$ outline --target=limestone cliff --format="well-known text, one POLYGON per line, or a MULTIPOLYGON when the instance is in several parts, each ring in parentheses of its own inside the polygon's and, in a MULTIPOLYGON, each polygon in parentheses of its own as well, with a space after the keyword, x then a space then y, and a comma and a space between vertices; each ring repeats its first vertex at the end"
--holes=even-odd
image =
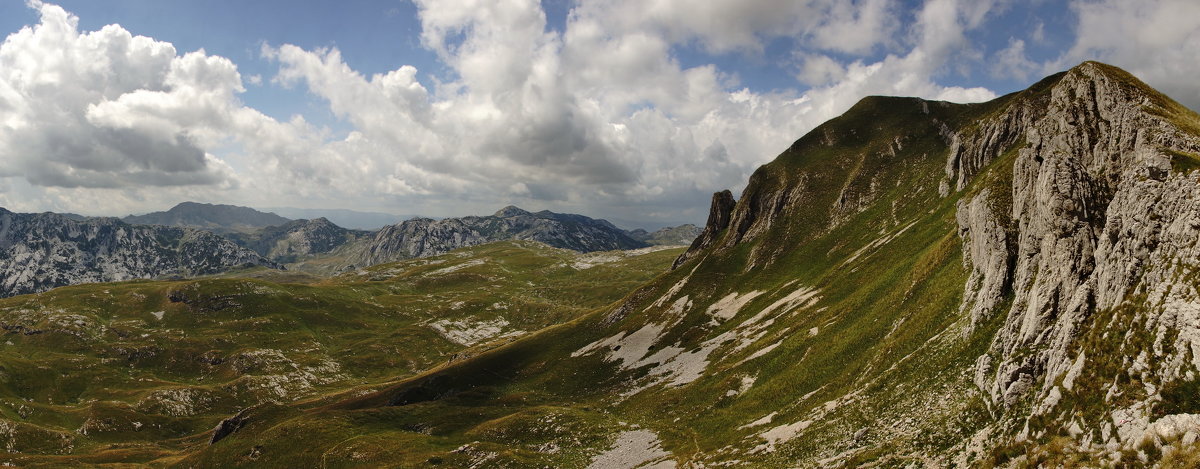
MULTIPOLYGON (((1000 170, 1012 170, 1009 195, 983 192, 959 201, 959 224, 972 274, 967 286, 968 305, 975 323, 994 313, 1006 316, 988 352, 977 360, 976 383, 1001 410, 1033 405, 1031 412, 1063 418, 1055 426, 1076 428, 1081 444, 1134 448, 1152 419, 1151 408, 1161 388, 1200 368, 1200 335, 1196 335, 1200 314, 1195 276, 1200 246, 1200 184, 1188 161, 1200 152, 1197 116, 1118 69, 1088 62, 1067 72, 1036 104, 1042 112, 1012 112, 987 123, 1018 143, 1013 160, 1000 170), (1059 402, 1080 374, 1097 367, 1087 355, 1126 364, 1122 374, 1144 383, 1140 390, 1127 389, 1116 375, 1092 398, 1103 399, 1112 407, 1104 418, 1058 417, 1079 410, 1059 402), (1128 345, 1136 334, 1146 334, 1153 347, 1108 349, 1082 340, 1089 333, 1126 335, 1117 345, 1128 345), (1135 330, 1114 328, 1122 317, 1107 324, 1097 321, 1123 306, 1135 330), (1005 303, 1007 289, 1012 289, 1011 305, 1005 303), (1125 393, 1122 404, 1113 397, 1125 393)), ((977 143, 962 145, 962 152, 998 157, 999 150, 982 150, 977 143)))

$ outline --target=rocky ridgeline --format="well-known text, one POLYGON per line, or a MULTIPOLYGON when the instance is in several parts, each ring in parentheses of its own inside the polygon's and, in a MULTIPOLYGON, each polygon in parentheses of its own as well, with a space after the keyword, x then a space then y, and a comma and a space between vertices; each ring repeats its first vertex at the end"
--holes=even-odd
POLYGON ((206 275, 245 265, 276 266, 273 262, 220 236, 207 231, 175 227, 130 225, 113 218, 94 218, 78 221, 52 213, 34 214, 20 214, 0 209, 0 297, 44 291, 55 287, 82 283, 105 282, 176 275, 206 275))
POLYGON ((688 260, 694 257, 712 245, 720 234, 728 227, 733 210, 737 204, 730 190, 714 193, 710 208, 710 214, 705 226, 692 242, 687 251, 674 262, 673 268, 677 268, 688 260))
POLYGON ((436 220, 425 218, 417 218, 386 227, 375 233, 374 238, 366 242, 350 259, 350 263, 360 267, 404 259, 437 255, 458 248, 505 240, 529 240, 541 242, 554 247, 584 252, 645 248, 647 243, 633 239, 625 232, 606 221, 573 214, 562 214, 546 211, 531 213, 510 205, 491 216, 474 216, 436 220))

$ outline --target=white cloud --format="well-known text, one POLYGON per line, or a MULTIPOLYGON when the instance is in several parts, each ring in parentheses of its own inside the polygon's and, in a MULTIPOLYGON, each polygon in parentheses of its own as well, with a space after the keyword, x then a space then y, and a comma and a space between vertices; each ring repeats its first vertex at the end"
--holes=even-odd
POLYGON ((816 27, 811 29, 813 44, 820 49, 850 53, 868 53, 877 46, 892 42, 891 37, 898 25, 896 8, 890 0, 865 0, 857 2, 841 1, 831 3, 826 13, 816 27))
POLYGON ((1037 69, 1038 65, 1026 57, 1024 40, 1012 38, 1006 48, 995 53, 990 72, 995 77, 1006 77, 1024 81, 1028 79, 1030 74, 1037 69))
POLYGON ((711 0, 700 2, 685 0, 597 0, 580 3, 574 11, 575 16, 601 20, 606 31, 619 35, 643 33, 660 37, 672 43, 696 42, 709 51, 719 53, 741 50, 761 52, 764 40, 777 37, 792 37, 807 45, 821 50, 851 53, 865 53, 892 42, 892 36, 898 25, 895 0, 816 0, 801 2, 790 0, 711 0))
POLYGON ((800 58, 801 62, 800 71, 797 77, 800 81, 812 86, 817 86, 824 85, 841 80, 846 75, 846 70, 844 66, 834 59, 826 55, 820 54, 805 54, 800 58))
POLYGON ((218 158, 204 151, 202 130, 195 125, 211 117, 210 99, 226 99, 241 87, 237 72, 227 60, 204 56, 203 51, 178 58, 172 45, 135 35, 115 25, 85 34, 78 33, 78 20, 58 6, 33 2, 41 16, 41 23, 12 34, 0 46, 0 177, 21 177, 36 185, 70 187, 121 187, 134 184, 156 186, 233 183, 232 177, 218 158), (156 108, 165 112, 131 112, 156 108))
POLYGON ((1045 23, 1039 20, 1035 22, 1034 30, 1030 34, 1030 39, 1036 43, 1041 43, 1045 42, 1045 23))
MULTIPOLYGON (((733 3, 679 4, 663 1, 632 9, 619 2, 590 2, 573 9, 562 34, 548 31, 538 2, 421 2, 417 2, 424 26, 423 39, 458 75, 431 93, 415 81, 416 71, 406 66, 388 75, 400 77, 388 86, 384 74, 366 78, 345 65, 336 50, 309 51, 286 45, 266 52, 282 64, 278 81, 307 84, 309 90, 329 101, 332 110, 354 124, 362 140, 389 150, 377 160, 397 159, 442 176, 458 178, 478 204, 518 194, 565 204, 608 206, 705 201, 705 193, 727 187, 740 188, 750 171, 782 150, 805 131, 845 110, 865 94, 898 94, 975 101, 994 97, 991 91, 938 86, 930 78, 954 52, 963 28, 979 24, 979 14, 958 9, 955 2, 939 2, 929 13, 949 13, 918 25, 923 42, 903 57, 890 56, 880 63, 842 65, 825 56, 823 79, 830 84, 803 95, 758 93, 730 86, 730 79, 714 66, 682 67, 673 55, 673 45, 698 39, 714 50, 755 49, 763 31, 784 31, 780 16, 793 28, 792 3, 768 15, 769 2, 747 3, 742 13, 732 14, 733 3)), ((810 25, 875 21, 870 13, 842 13, 810 25)), ((440 194, 447 189, 401 178, 408 186, 440 194)), ((882 11, 888 3, 875 1, 854 6, 882 11)))

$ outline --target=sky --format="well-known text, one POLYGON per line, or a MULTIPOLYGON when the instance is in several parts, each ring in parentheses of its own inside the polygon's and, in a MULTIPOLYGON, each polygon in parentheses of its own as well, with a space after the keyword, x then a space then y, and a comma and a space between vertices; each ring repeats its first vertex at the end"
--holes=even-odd
POLYGON ((0 9, 0 206, 15 211, 117 215, 162 210, 186 200, 260 207, 338 208, 433 216, 487 214, 508 205, 610 218, 630 228, 704 222, 712 192, 743 189, 750 174, 808 131, 868 95, 901 95, 968 103, 989 100, 1091 59, 1122 67, 1194 110, 1200 105, 1200 2, 1193 0, 579 0, 348 0, 339 2, 132 0, 2 0, 0 9))

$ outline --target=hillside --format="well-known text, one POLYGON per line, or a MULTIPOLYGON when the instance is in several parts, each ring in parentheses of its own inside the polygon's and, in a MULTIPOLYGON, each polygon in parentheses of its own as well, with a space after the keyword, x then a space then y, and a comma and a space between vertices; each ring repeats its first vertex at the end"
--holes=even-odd
POLYGON ((96 282, 105 282, 179 275, 207 275, 247 265, 258 265, 276 267, 274 263, 219 236, 206 231, 175 227, 130 225, 113 218, 89 218, 78 220, 51 213, 33 214, 14 213, 0 208, 0 297, 44 291, 58 286, 96 282))
POLYGON ((191 202, 183 202, 164 212, 154 212, 142 215, 128 215, 121 220, 131 224, 174 226, 202 229, 219 233, 234 232, 247 232, 266 227, 283 225, 291 220, 275 214, 262 212, 250 208, 231 205, 212 204, 191 202))
POLYGON ((620 303, 485 353, 366 393, 338 393, 290 406, 255 408, 242 415, 244 426, 213 445, 197 446, 181 465, 247 466, 263 460, 280 465, 441 465, 451 467, 630 467, 721 466, 764 467, 1137 466, 1194 467, 1200 456, 1197 398, 1200 240, 1200 118, 1119 69, 1090 62, 988 103, 963 105, 908 98, 870 97, 806 135, 754 174, 739 200, 719 192, 706 229, 672 271, 633 292, 620 303))
POLYGON ((164 464, 211 438, 208 432, 224 419, 247 409, 274 408, 329 392, 367 393, 383 382, 456 362, 619 299, 622 294, 664 271, 680 250, 579 254, 532 242, 516 241, 479 246, 436 257, 382 265, 323 281, 266 269, 197 280, 132 282, 76 286, 0 300, 0 320, 5 332, 0 357, 0 464, 66 466, 112 462, 164 464))

